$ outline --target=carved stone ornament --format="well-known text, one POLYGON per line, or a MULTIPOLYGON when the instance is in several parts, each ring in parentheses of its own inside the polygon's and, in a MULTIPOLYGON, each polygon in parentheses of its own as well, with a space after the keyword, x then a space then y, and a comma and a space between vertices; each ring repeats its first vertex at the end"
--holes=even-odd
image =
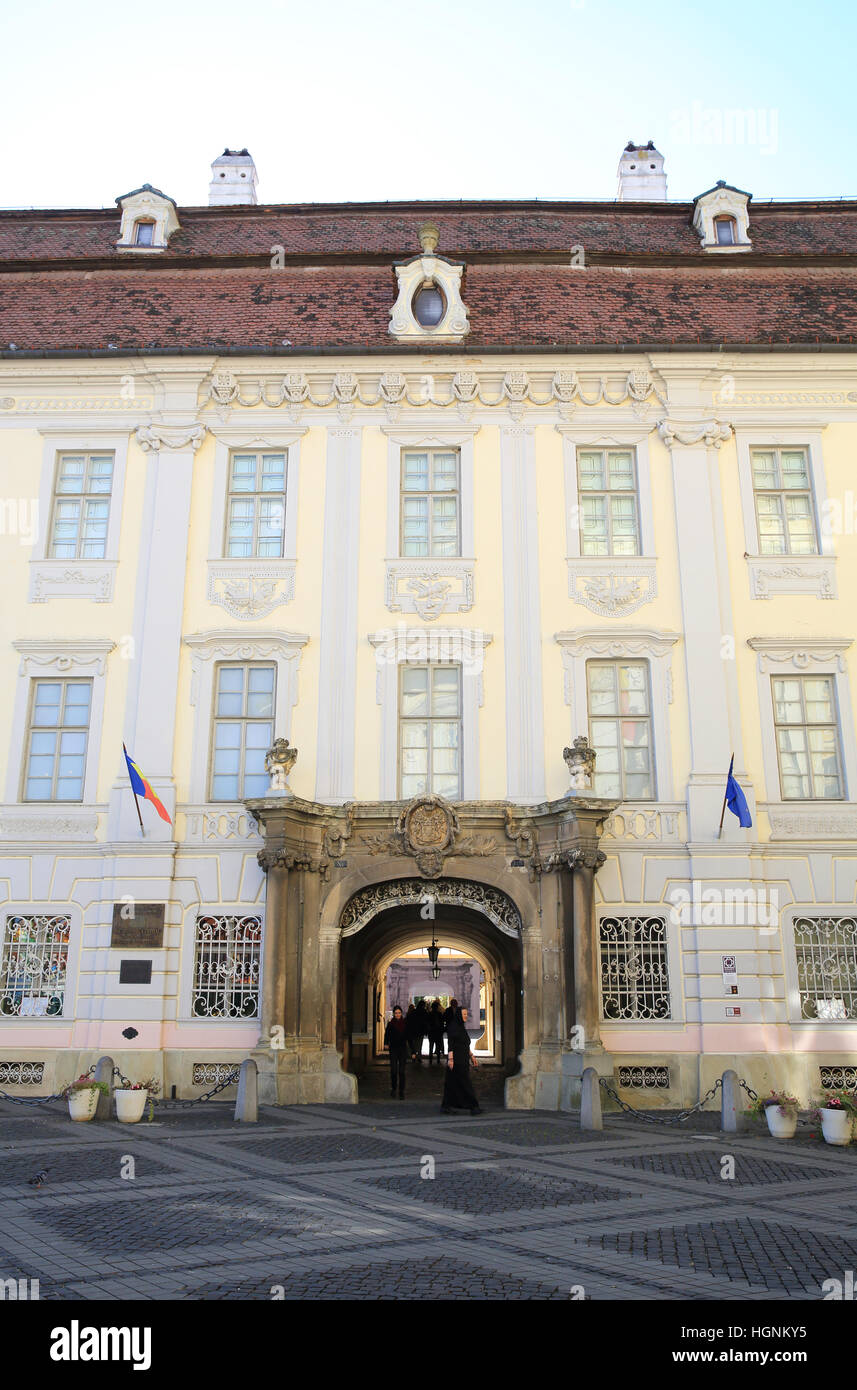
POLYGON ((592 791, 596 754, 585 735, 581 735, 574 739, 573 746, 564 748, 563 754, 571 779, 571 791, 592 791))
POLYGON ((205 425, 171 426, 152 425, 138 428, 135 436, 138 444, 145 452, 156 453, 163 451, 176 452, 185 452, 189 450, 195 453, 202 443, 206 432, 205 425))
POLYGON ((437 229, 426 223, 420 230, 422 254, 395 267, 399 293, 390 314, 389 334, 400 340, 430 340, 460 343, 469 331, 468 314, 461 297, 461 284, 464 268, 434 254, 437 246, 437 229), (416 295, 423 286, 433 286, 441 291, 445 311, 437 324, 429 326, 419 323, 412 307, 416 295))
POLYGON ((288 739, 278 738, 266 754, 265 761, 265 766, 270 778, 270 793, 293 795, 287 784, 287 779, 298 757, 298 750, 290 746, 288 739))
POLYGON ((461 836, 458 818, 452 806, 438 795, 431 794, 412 799, 400 814, 392 834, 376 834, 362 837, 362 842, 372 855, 387 854, 414 857, 421 876, 434 879, 442 875, 445 859, 452 855, 483 857, 492 853, 496 847, 495 839, 488 837, 461 836))
MULTIPOLYGON (((429 896, 436 903, 468 907, 483 914, 506 935, 520 939, 522 928, 521 916, 514 902, 500 890, 481 883, 465 880, 439 878, 432 885, 429 896)), ((341 936, 349 936, 358 931, 380 912, 396 906, 424 904, 428 894, 422 879, 405 878, 392 880, 360 890, 346 904, 340 919, 341 936)))

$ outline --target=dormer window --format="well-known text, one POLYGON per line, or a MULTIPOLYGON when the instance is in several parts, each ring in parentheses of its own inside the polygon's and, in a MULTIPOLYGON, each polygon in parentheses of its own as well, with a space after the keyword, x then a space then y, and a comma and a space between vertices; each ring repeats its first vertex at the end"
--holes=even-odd
POLYGON ((140 220, 135 223, 134 245, 139 246, 152 247, 154 240, 155 223, 150 220, 140 220))
POLYGON ((730 246, 736 244, 736 226, 735 219, 731 216, 719 216, 714 218, 715 235, 717 244, 723 246, 730 246))
POLYGON ((418 323, 425 328, 435 328, 442 320, 446 310, 446 303, 443 293, 436 284, 426 283, 415 294, 413 302, 413 313, 418 323))

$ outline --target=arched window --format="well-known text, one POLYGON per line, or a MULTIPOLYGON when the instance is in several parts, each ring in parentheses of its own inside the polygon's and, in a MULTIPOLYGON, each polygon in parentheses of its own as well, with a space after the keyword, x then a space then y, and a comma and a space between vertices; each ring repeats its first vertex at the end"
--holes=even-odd
POLYGON ((137 246, 152 246, 154 241, 154 235, 155 223, 151 220, 138 220, 135 224, 135 231, 134 244, 137 246))
POLYGON ((442 290, 434 283, 426 282, 417 290, 412 303, 414 317, 421 326, 427 328, 435 327, 443 320, 446 309, 446 302, 442 290))
POLYGON ((737 240, 735 218, 728 215, 722 215, 714 218, 715 239, 718 245, 735 245, 737 240))

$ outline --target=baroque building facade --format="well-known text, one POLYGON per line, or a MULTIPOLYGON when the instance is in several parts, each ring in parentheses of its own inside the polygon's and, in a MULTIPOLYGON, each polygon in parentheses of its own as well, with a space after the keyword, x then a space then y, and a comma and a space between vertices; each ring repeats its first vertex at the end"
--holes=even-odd
POLYGON ((662 157, 649 146, 623 152, 617 202, 258 205, 250 155, 228 151, 214 164, 209 207, 182 208, 149 184, 117 199, 117 211, 0 212, 0 425, 4 802, 0 808, 0 1087, 21 1094, 49 1093, 107 1053, 132 1077, 159 1076, 168 1095, 197 1096, 234 1062, 256 1057, 264 1100, 353 1101, 380 1051, 385 1013, 380 986, 392 964, 433 939, 479 963, 489 1006, 485 1048, 504 1073, 507 1106, 569 1108, 591 1063, 636 1104, 692 1104, 729 1065, 756 1087, 786 1086, 806 1101, 827 1081, 857 1081, 857 748, 852 687, 857 369, 854 243, 857 203, 761 203, 723 183, 689 203, 667 201, 662 157), (123 741, 169 812, 169 824, 143 802, 141 831, 122 753, 123 741), (731 759, 753 819, 746 829, 721 808, 731 759))

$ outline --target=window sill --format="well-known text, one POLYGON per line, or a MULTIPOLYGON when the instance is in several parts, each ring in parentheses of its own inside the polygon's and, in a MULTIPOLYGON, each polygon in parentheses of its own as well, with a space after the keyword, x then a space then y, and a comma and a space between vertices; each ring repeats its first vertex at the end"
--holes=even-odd
POLYGON ((838 596, 836 586, 835 557, 831 555, 818 555, 796 556, 791 555, 759 556, 747 554, 746 558, 750 581, 751 598, 765 600, 778 596, 809 596, 821 599, 834 599, 838 596))
POLYGON ((74 598, 101 603, 112 602, 117 561, 113 560, 76 559, 43 559, 31 561, 29 602, 42 603, 53 598, 74 598))
POLYGON ((265 617, 279 607, 291 602, 295 595, 296 560, 285 558, 246 557, 228 558, 207 561, 207 598, 209 602, 221 606, 234 618, 250 621, 265 617))
POLYGON ((567 558, 569 597, 599 616, 622 617, 631 614, 657 596, 656 558, 643 556, 578 556, 567 558))

